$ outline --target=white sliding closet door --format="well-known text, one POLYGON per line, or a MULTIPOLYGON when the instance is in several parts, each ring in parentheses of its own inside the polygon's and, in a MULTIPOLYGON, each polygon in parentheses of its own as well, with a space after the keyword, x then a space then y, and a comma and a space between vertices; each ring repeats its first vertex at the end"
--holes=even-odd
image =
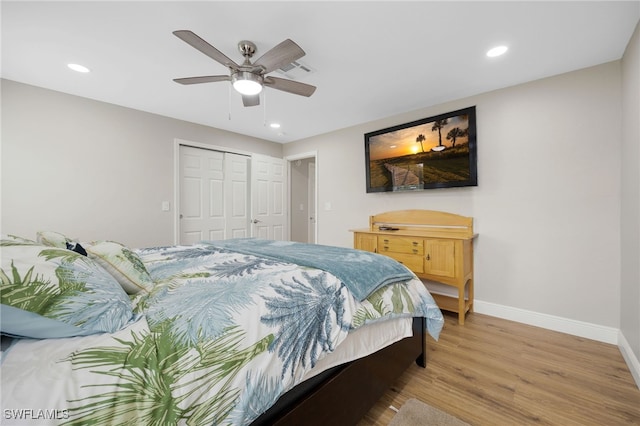
POLYGON ((225 153, 225 166, 226 174, 225 178, 226 208, 226 238, 245 238, 251 236, 250 227, 249 188, 249 176, 250 158, 247 156, 229 153, 225 153))
POLYGON ((251 177, 252 219, 253 229, 252 236, 259 238, 278 240, 288 240, 287 223, 287 197, 286 186, 287 182, 285 160, 268 156, 252 154, 251 177))
POLYGON ((182 145, 179 146, 179 172, 180 244, 192 244, 204 240, 218 240, 236 237, 245 237, 249 235, 248 180, 249 157, 240 155, 182 145))

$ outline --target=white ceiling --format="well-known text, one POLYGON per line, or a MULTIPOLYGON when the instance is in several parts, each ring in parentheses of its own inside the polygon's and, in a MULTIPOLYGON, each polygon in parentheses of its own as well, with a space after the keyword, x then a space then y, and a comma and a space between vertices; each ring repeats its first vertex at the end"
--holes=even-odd
POLYGON ((640 1, 473 2, 339 2, 281 1, 237 2, 120 1, 116 2, 2 1, 2 77, 7 79, 283 143, 468 96, 590 66, 620 59, 640 16, 640 1), (292 38, 308 53, 300 61, 316 71, 298 80, 318 87, 310 99, 266 88, 260 107, 243 108, 240 96, 225 82, 186 86, 173 82, 172 78, 229 73, 227 69, 172 35, 172 30, 190 29, 238 63, 242 60, 236 46, 243 38, 255 42, 258 48, 255 59, 286 38, 292 38), (502 58, 486 58, 485 51, 498 44, 507 44, 510 50, 502 58), (90 74, 78 74, 65 66, 72 61, 90 67, 90 74), (275 120, 283 125, 277 131, 266 125, 275 120))

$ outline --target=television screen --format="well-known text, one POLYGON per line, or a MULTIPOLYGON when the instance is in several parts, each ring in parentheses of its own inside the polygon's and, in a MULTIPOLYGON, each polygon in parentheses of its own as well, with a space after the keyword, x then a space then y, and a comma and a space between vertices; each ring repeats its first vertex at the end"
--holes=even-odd
POLYGON ((475 106, 427 118, 365 134, 366 180, 367 192, 404 191, 411 191, 435 188, 477 186, 477 151, 475 106))

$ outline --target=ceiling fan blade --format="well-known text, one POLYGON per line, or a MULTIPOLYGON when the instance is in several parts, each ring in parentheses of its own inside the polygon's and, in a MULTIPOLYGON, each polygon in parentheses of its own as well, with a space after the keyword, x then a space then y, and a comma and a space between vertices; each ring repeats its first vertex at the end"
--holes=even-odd
POLYGON ((208 83, 213 82, 226 81, 230 81, 230 76, 224 75, 218 75, 214 76, 207 76, 195 77, 181 78, 173 79, 175 82, 186 85, 193 84, 208 83))
POLYGON ((178 30, 173 32, 173 34, 204 54, 225 66, 234 70, 238 69, 240 66, 217 49, 191 31, 187 30, 178 30))
POLYGON ((315 91, 316 87, 308 84, 302 83, 295 81, 284 79, 276 77, 267 76, 264 80, 264 85, 272 88, 294 94, 308 97, 312 95, 315 91))
POLYGON ((297 44, 291 40, 287 39, 268 51, 253 63, 254 66, 262 66, 265 70, 262 74, 266 74, 292 62, 304 56, 305 52, 297 44))
POLYGON ((242 95, 243 105, 246 107, 254 106, 258 106, 260 103, 260 95, 259 94, 255 95, 242 95))

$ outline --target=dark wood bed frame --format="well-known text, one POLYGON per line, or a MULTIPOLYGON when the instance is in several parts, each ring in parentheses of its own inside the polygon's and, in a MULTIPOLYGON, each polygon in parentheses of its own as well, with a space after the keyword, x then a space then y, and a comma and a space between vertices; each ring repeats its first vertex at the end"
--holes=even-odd
POLYGON ((334 425, 354 425, 361 419, 405 370, 415 361, 421 367, 426 367, 426 320, 422 318, 413 318, 413 336, 399 341, 368 356, 330 369, 298 385, 283 395, 272 407, 253 422, 251 426, 274 425, 283 426, 294 425, 317 426, 334 425))

